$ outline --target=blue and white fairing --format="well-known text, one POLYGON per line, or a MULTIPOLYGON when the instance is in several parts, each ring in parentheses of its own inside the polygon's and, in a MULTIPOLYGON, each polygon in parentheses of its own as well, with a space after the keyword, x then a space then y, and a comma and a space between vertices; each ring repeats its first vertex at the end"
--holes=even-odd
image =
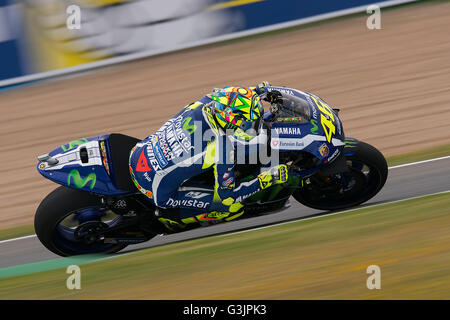
POLYGON ((267 87, 268 92, 275 90, 280 92, 283 98, 283 107, 281 112, 273 116, 271 112, 266 112, 264 116, 266 121, 272 121, 272 131, 271 148, 281 151, 301 150, 312 154, 320 160, 323 166, 336 159, 342 151, 344 146, 344 134, 341 122, 336 111, 331 108, 322 100, 318 97, 310 93, 294 89, 282 87, 267 87))
POLYGON ((95 193, 109 195, 116 195, 128 193, 130 192, 118 189, 115 185, 115 176, 109 144, 109 134, 105 135, 85 138, 70 142, 51 151, 48 155, 53 159, 57 160, 57 164, 51 164, 46 161, 39 161, 37 168, 40 174, 46 178, 62 185, 77 189, 88 191, 95 193))

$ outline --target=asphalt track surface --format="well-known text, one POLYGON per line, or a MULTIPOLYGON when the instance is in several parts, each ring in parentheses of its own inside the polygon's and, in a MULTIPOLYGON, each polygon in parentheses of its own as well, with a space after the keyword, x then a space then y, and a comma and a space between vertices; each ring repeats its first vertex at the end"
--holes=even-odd
MULTIPOLYGON (((450 190, 450 157, 444 157, 432 161, 422 162, 390 168, 387 183, 378 195, 360 207, 395 201, 450 190)), ((291 207, 279 212, 258 217, 220 224, 167 236, 158 236, 147 242, 125 248, 121 253, 187 240, 208 236, 243 230, 300 219, 311 216, 331 213, 308 208, 296 202, 295 199, 291 198, 291 207)), ((46 250, 35 236, 31 236, 4 241, 0 241, 0 268, 42 261, 60 257, 46 250)))

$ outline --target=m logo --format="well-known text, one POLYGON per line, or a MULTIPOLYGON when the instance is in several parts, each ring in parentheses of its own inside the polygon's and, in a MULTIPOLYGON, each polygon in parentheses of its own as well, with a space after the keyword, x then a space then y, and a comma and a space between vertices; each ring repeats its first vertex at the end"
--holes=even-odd
POLYGON ((61 147, 64 152, 65 152, 74 148, 78 146, 88 142, 89 141, 85 138, 83 138, 81 139, 69 142, 67 145, 62 145, 61 147))
POLYGON ((183 122, 183 126, 182 128, 187 131, 191 134, 196 130, 197 126, 195 124, 193 125, 190 124, 191 119, 193 119, 190 117, 186 117, 183 122))
POLYGON ((96 174, 92 172, 87 177, 83 178, 81 177, 79 171, 76 169, 72 169, 68 175, 67 180, 67 185, 71 187, 71 180, 77 188, 82 188, 91 181, 89 188, 92 190, 96 183, 96 174))

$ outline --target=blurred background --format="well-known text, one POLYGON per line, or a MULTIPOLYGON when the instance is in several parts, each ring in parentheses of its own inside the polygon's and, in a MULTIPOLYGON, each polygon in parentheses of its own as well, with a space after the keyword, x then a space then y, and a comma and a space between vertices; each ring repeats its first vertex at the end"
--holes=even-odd
MULTIPOLYGON (((352 0, 316 2, 312 1, 268 0, 173 0, 169 2, 162 0, 0 0, 0 46, 1 50, 0 73, 0 85, 12 82, 1 81, 42 72, 77 66, 111 58, 124 57, 107 62, 130 60, 135 58, 173 50, 261 32, 352 13, 364 11, 371 2, 367 0, 352 0), (73 5, 80 9, 78 18, 74 18, 73 5), (67 26, 75 21, 79 22, 79 28, 67 26)), ((400 3, 413 2, 410 0, 378 1, 381 7, 400 3)), ((88 68, 99 64, 91 64, 88 68)))

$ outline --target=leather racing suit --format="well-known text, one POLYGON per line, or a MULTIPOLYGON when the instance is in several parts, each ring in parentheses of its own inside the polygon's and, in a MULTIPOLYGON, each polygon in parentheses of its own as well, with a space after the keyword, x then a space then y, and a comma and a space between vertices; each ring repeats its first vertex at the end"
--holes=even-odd
MULTIPOLYGON (((268 139, 265 131, 249 141, 243 142, 238 137, 227 134, 217 125, 213 115, 213 111, 210 97, 205 96, 197 101, 187 106, 163 125, 160 129, 140 142, 131 150, 129 163, 131 176, 137 188, 149 198, 164 213, 165 209, 181 208, 177 214, 181 222, 185 224, 189 223, 224 219, 228 221, 236 218, 244 213, 242 201, 261 190, 269 186, 263 174, 247 182, 238 183, 235 178, 236 146, 241 143, 248 144, 266 145, 268 139), (191 178, 213 170, 214 182, 209 184, 184 184, 191 178)), ((170 229, 170 224, 179 224, 170 219, 160 218, 161 222, 171 222, 165 225, 170 229)))

